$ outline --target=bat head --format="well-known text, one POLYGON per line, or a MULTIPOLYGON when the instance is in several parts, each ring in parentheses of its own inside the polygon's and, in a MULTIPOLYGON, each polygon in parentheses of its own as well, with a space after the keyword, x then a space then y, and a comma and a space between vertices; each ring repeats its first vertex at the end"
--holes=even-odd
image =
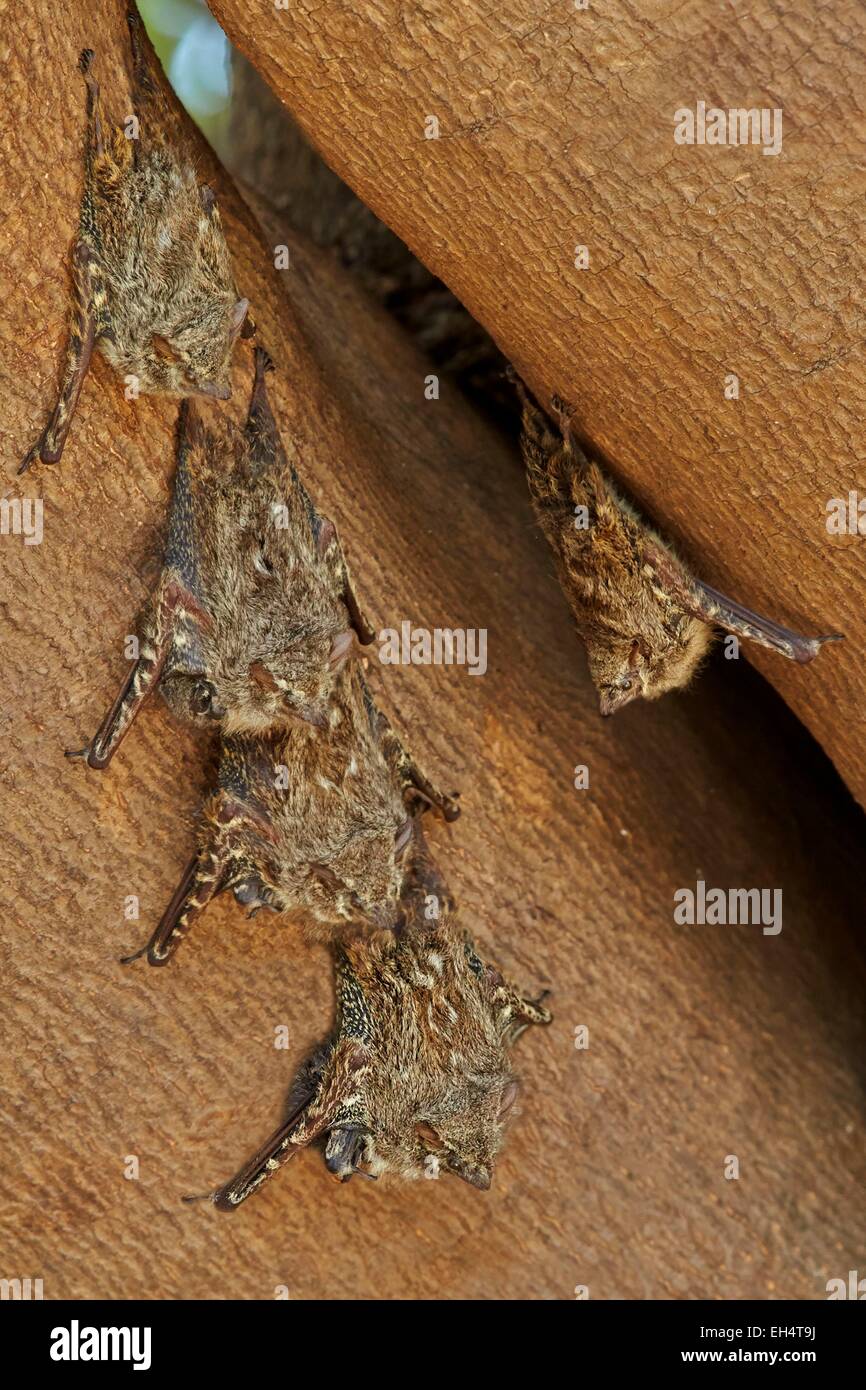
POLYGON ((318 921, 332 930, 335 922, 357 922, 380 929, 394 929, 400 917, 399 902, 404 872, 403 862, 413 831, 413 822, 397 809, 391 797, 385 795, 372 822, 351 827, 348 840, 334 849, 324 862, 316 861, 309 866, 305 897, 308 908, 318 921))
POLYGON ((337 675, 354 650, 354 633, 346 627, 346 614, 327 587, 303 582, 310 576, 302 576, 289 597, 281 590, 271 612, 257 602, 246 602, 243 612, 219 614, 205 633, 195 632, 200 656, 200 670, 189 674, 176 670, 163 675, 159 689, 176 714, 194 724, 210 727, 218 721, 225 736, 261 734, 300 722, 321 730, 328 724, 331 697, 337 675))
POLYGON ((586 643, 590 673, 599 696, 600 713, 604 716, 612 715, 636 699, 655 699, 672 690, 686 686, 697 671, 712 642, 713 634, 710 627, 694 618, 683 616, 674 629, 660 632, 658 623, 647 624, 644 632, 637 632, 628 640, 603 634, 587 636, 586 643))
POLYGON ((320 730, 326 728, 335 678, 354 650, 354 634, 347 626, 346 613, 332 592, 310 575, 295 570, 293 587, 288 591, 279 587, 279 565, 270 570, 276 601, 272 611, 256 602, 246 602, 236 622, 233 615, 208 643, 207 680, 210 692, 206 717, 219 717, 225 734, 258 734, 300 721, 320 730))
POLYGON ((146 392, 184 396, 199 395, 221 400, 231 397, 230 364, 235 343, 242 329, 248 310, 248 300, 238 298, 232 287, 228 292, 197 284, 171 306, 171 313, 160 322, 160 332, 153 334, 140 379, 140 389, 146 392))
MULTIPOLYGON (((339 966, 340 1028, 365 1020, 367 1063, 354 1077, 353 1115, 339 1118, 330 1126, 324 1159, 331 1172, 344 1182, 360 1167, 373 1175, 393 1173, 404 1178, 436 1178, 449 1173, 482 1190, 490 1187, 495 1160, 519 1091, 508 1057, 511 1045, 530 1022, 550 1022, 548 1010, 525 999, 491 966, 483 963, 456 924, 451 903, 434 894, 440 914, 437 922, 424 922, 423 913, 430 910, 431 894, 416 895, 400 934, 346 943, 339 966)), ((411 875, 403 906, 415 888, 411 875)))
MULTIPOLYGON (((421 1178, 435 1179, 450 1173, 482 1191, 491 1187, 494 1164, 503 1140, 506 1116, 517 1094, 517 1083, 507 1072, 481 1077, 468 1086, 455 1077, 443 1078, 444 1087, 417 1096, 411 1107, 389 1087, 366 1093, 366 1117, 363 1124, 335 1125, 328 1133, 324 1154, 326 1166, 338 1181, 346 1182, 360 1169, 375 1177, 388 1173, 410 1180, 421 1178)), ((393 1073, 395 1083, 399 1083, 399 1073, 393 1073)))

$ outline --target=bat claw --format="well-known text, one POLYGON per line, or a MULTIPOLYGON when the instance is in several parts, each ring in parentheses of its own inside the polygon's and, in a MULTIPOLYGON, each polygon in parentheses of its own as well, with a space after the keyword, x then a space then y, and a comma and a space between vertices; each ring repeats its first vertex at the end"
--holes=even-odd
POLYGON ((119 963, 123 965, 130 965, 148 953, 150 944, 149 942, 137 951, 130 955, 119 958, 119 963))
POLYGON ((33 464, 39 457, 41 445, 41 439, 28 450, 17 470, 17 475, 20 476, 29 470, 33 464))
POLYGON ((216 1198, 217 1192, 214 1191, 201 1194, 183 1195, 180 1200, 187 1205, 201 1201, 209 1201, 213 1202, 216 1198))
POLYGON ((89 744, 79 750, 72 750, 68 749, 64 750, 64 757, 70 760, 75 760, 83 758, 87 758, 91 750, 91 745, 89 744))

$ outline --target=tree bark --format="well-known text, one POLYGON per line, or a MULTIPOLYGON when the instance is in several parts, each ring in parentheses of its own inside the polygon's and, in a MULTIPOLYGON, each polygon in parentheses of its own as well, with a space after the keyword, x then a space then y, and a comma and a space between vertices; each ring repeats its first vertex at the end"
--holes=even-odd
MULTIPOLYGON (((488 628, 489 670, 482 678, 448 667, 369 668, 375 695, 435 778, 462 787, 463 818, 428 835, 483 950, 521 981, 554 989, 555 1024, 522 1040, 516 1055, 524 1096, 489 1194, 453 1181, 333 1185, 316 1153, 304 1154, 234 1217, 179 1201, 228 1177, 276 1125, 295 1065, 330 1025, 331 985, 327 953, 303 947, 292 924, 248 923, 235 903, 220 900, 168 970, 116 964, 153 926, 192 849, 194 817, 209 776, 209 750, 153 704, 104 775, 63 760, 95 727, 125 669, 122 644, 158 566, 173 463, 176 403, 153 398, 130 402, 101 360, 87 381, 62 464, 15 479, 14 468, 47 417, 64 339, 84 118, 78 51, 93 45, 109 109, 127 110, 125 25, 115 0, 93 0, 88 9, 23 10, 7 57, 0 157, 5 216, 0 235, 5 284, 0 383, 7 496, 44 496, 44 543, 0 537, 4 605, 2 790, 4 1034, 1 1056, 4 1274, 44 1278, 45 1297, 271 1298, 285 1284, 294 1298, 566 1298, 585 1284, 593 1297, 815 1297, 862 1259, 864 973, 852 925, 861 915, 859 816, 797 722, 744 665, 710 671, 694 694, 645 709, 641 719, 602 722, 518 472, 502 442, 453 391, 425 400, 426 363, 330 260, 292 242, 290 271, 281 272, 232 186, 200 144, 201 175, 215 182, 241 290, 277 366, 272 389, 278 419, 312 494, 338 523, 365 603, 378 624, 488 628), (759 926, 674 926, 673 893, 700 878, 711 885, 783 888, 784 930, 766 937, 759 926), (589 767, 589 790, 574 790, 574 765, 589 767), (726 1155, 739 1158, 740 1180, 725 1181, 726 1155), (277 1026, 289 1026, 290 1051, 274 1048, 277 1026), (574 1047, 579 1025, 589 1027, 589 1050, 574 1047), (123 916, 134 895, 141 920, 123 916)), ((242 416, 252 377, 250 344, 238 346, 230 411, 242 416)))
POLYGON ((805 670, 752 647, 746 653, 827 749, 857 798, 866 805, 866 605, 863 601, 863 535, 828 535, 828 501, 866 495, 859 405, 865 392, 864 331, 863 10, 852 0, 800 16, 768 4, 737 13, 710 0, 636 7, 621 0, 580 10, 565 0, 509 0, 445 5, 428 0, 408 12, 398 0, 303 0, 279 10, 268 0, 212 0, 212 9, 232 39, 269 82, 333 168, 458 296, 542 397, 557 393, 572 404, 585 439, 706 580, 751 607, 808 633, 843 632, 846 639, 805 670), (709 107, 782 109, 782 153, 767 158, 757 146, 676 145, 675 113, 700 99, 709 107), (580 246, 588 250, 588 268, 575 266, 580 246), (725 396, 734 375, 739 397, 725 396))

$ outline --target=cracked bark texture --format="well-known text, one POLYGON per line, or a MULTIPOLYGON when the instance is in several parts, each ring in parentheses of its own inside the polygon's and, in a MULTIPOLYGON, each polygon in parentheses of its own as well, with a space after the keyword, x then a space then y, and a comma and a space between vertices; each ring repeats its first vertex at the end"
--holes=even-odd
MULTIPOLYGON (((45 496, 44 543, 2 535, 2 977, 0 1121, 3 1158, 2 1277, 43 1277, 46 1297, 269 1298, 284 1284, 293 1298, 569 1299, 580 1283, 595 1297, 823 1297, 827 1279, 861 1266, 864 1241, 864 972, 859 940, 861 820, 824 759, 781 703, 745 666, 710 668, 698 692, 648 708, 641 719, 601 722, 521 479, 504 446, 454 392, 424 401, 425 362, 329 261, 293 241, 291 270, 281 273, 230 183, 200 146, 201 174, 215 182, 242 292, 279 369, 271 384, 277 416, 313 494, 339 524, 363 599, 377 623, 488 627, 490 668, 482 679, 455 668, 370 668, 375 694, 436 777, 462 787, 464 814, 454 827, 431 826, 429 838, 482 946, 519 980, 554 989, 555 1024, 522 1040, 516 1053, 524 1097, 489 1194, 453 1181, 333 1185, 315 1152, 300 1157, 234 1217, 179 1201, 228 1177, 277 1123, 295 1065, 330 1025, 331 978, 325 952, 303 948, 292 924, 248 923, 235 904, 220 900, 168 970, 121 969, 116 958, 146 937, 187 860, 209 764, 208 746, 175 725, 159 703, 147 709, 105 776, 63 760, 97 724, 124 669, 123 640, 157 571, 173 463, 174 403, 153 398, 130 402, 101 360, 87 381, 62 465, 14 479, 16 464, 47 416, 64 337, 84 119, 78 50, 93 45, 109 109, 126 110, 125 25, 113 0, 88 7, 21 12, 4 56, 0 159, 5 216, 0 232, 6 311, 0 330, 0 424, 7 496, 45 496), (785 926, 776 938, 755 927, 674 927, 673 892, 700 876, 710 884, 782 886, 785 926), (573 789, 576 763, 590 767, 590 789, 573 789), (722 1177, 727 1154, 739 1156, 740 1181, 722 1177), (289 1052, 274 1048, 275 1027, 289 1026, 289 1052), (589 1050, 574 1049, 576 1026, 589 1026, 589 1050), (129 896, 140 899, 140 920, 123 918, 129 896), (123 1177, 131 1155, 140 1161, 138 1181, 123 1177)), ((238 347, 231 410, 242 415, 251 377, 250 345, 238 347)))
POLYGON ((455 297, 326 164, 255 69, 235 50, 232 55, 231 119, 217 152, 244 192, 269 202, 273 218, 321 248, 328 249, 396 320, 431 359, 434 371, 450 376, 503 432, 517 434, 520 422, 519 402, 504 374, 507 364, 487 333, 455 297))
POLYGON ((707 581, 754 608, 811 633, 841 630, 847 639, 804 670, 751 647, 746 653, 827 749, 859 801, 866 804, 866 606, 863 601, 864 536, 827 534, 826 503, 866 488, 862 436, 864 307, 864 18, 856 0, 808 11, 767 0, 745 11, 712 2, 592 3, 581 11, 570 0, 420 1, 408 8, 397 0, 300 0, 281 10, 268 0, 211 0, 211 8, 234 42, 263 75, 329 163, 467 306, 544 400, 554 391, 573 404, 583 437, 707 581), (782 153, 766 158, 759 147, 677 146, 673 113, 702 99, 710 107, 783 109, 782 153), (725 399, 726 376, 739 377, 739 400, 725 399), (575 269, 576 247, 589 248, 589 268, 575 269), (439 139, 424 138, 428 116, 439 121, 439 139))

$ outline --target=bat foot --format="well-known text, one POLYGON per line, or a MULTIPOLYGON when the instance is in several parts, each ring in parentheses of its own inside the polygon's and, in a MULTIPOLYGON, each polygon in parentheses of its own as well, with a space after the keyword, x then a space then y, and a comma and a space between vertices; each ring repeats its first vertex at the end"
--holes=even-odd
POLYGON ((95 56, 95 51, 89 48, 84 48, 79 55, 78 66, 80 73, 85 76, 90 72, 95 56))
POLYGON ((803 640, 796 645, 794 651, 794 659, 800 664, 809 664, 818 654, 824 644, 828 642, 835 642, 844 640, 844 634, 836 633, 803 640))

